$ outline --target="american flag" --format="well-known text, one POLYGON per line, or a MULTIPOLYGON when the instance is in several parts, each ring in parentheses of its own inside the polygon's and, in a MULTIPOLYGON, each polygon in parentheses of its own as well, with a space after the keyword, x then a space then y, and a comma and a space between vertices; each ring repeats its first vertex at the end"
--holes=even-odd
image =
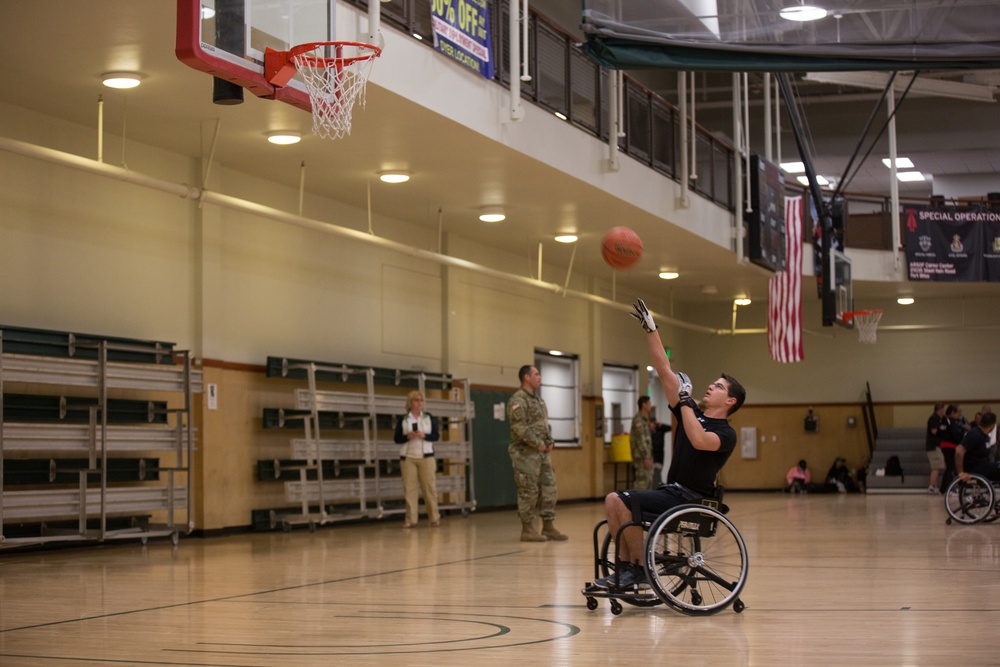
POLYGON ((785 205, 786 233, 786 269, 772 277, 769 282, 768 342, 771 358, 781 363, 788 363, 800 361, 804 359, 801 326, 802 233, 803 197, 786 198, 785 205))

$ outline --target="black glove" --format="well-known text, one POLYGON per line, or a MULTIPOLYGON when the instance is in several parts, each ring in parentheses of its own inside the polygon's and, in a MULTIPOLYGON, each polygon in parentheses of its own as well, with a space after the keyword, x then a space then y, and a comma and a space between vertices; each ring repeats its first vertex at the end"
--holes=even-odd
POLYGON ((648 333, 656 332, 656 325, 648 309, 640 297, 634 305, 633 303, 633 312, 629 313, 640 322, 644 330, 648 333))
POLYGON ((678 404, 678 409, 682 406, 689 406, 692 410, 697 411, 698 406, 696 401, 685 391, 683 391, 678 394, 679 399, 678 404))

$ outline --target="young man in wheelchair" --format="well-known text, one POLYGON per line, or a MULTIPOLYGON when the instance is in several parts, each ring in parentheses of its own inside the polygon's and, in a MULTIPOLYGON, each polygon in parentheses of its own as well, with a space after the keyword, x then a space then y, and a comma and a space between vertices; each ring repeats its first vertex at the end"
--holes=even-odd
POLYGON ((989 449, 990 434, 996 427, 996 415, 991 412, 983 415, 978 423, 973 425, 956 450, 955 459, 956 469, 960 479, 964 481, 970 481, 969 473, 978 474, 994 482, 1000 481, 1000 463, 993 461, 989 449))
MULTIPOLYGON (((715 498, 717 475, 735 448, 737 440, 735 431, 726 419, 738 410, 745 400, 745 390, 737 380, 724 374, 710 385, 704 395, 702 410, 690 395, 691 385, 686 375, 673 372, 652 316, 642 300, 638 299, 631 314, 639 321, 645 331, 653 366, 658 375, 670 408, 676 419, 673 453, 666 484, 656 489, 616 491, 606 497, 606 516, 613 539, 624 524, 650 522, 664 512, 679 505, 699 502, 704 498, 715 498)), ((598 588, 627 590, 647 582, 643 564, 643 533, 639 525, 625 529, 616 548, 621 567, 616 575, 595 579, 592 585, 598 588)))

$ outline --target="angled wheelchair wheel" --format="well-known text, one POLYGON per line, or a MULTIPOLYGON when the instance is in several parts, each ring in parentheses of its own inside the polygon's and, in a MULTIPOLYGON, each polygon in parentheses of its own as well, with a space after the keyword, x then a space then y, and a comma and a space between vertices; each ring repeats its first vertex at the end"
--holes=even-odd
MULTIPOLYGON (((616 558, 615 545, 612 535, 608 532, 605 536, 601 550, 600 559, 600 568, 603 577, 612 576, 615 571, 616 558)), ((641 589, 634 594, 628 593, 615 594, 615 598, 634 606, 643 607, 648 607, 662 604, 662 600, 651 590, 641 589)))
POLYGON ((646 566, 653 592, 668 605, 686 614, 695 615, 713 614, 737 602, 743 610, 739 595, 746 581, 748 566, 746 546, 735 526, 719 511, 703 505, 682 505, 660 515, 649 529, 645 545, 646 566))
POLYGON ((950 484, 945 494, 945 506, 950 519, 963 524, 971 524, 995 518, 994 511, 995 493, 992 483, 984 477, 973 474, 967 482, 957 478, 950 484))

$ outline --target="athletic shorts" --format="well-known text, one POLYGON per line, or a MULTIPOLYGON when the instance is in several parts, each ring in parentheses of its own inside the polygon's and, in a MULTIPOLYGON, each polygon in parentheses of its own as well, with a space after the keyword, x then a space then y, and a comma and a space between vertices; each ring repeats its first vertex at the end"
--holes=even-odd
POLYGON ((932 450, 928 450, 927 455, 931 470, 944 470, 946 467, 945 459, 940 447, 936 447, 932 450))
POLYGON ((690 490, 675 484, 671 484, 650 490, 630 490, 617 492, 625 505, 632 510, 634 517, 637 511, 636 503, 641 514, 642 521, 650 522, 668 510, 680 505, 700 502, 701 496, 690 490))

